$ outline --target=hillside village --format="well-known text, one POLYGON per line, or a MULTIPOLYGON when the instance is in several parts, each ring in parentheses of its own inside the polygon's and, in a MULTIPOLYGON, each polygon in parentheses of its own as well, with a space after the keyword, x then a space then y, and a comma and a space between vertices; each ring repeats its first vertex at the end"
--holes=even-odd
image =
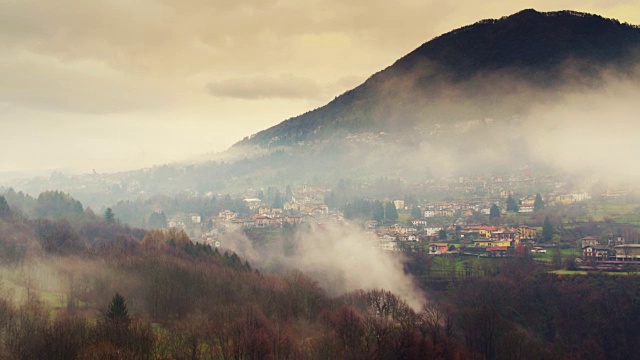
MULTIPOLYGON (((545 241, 542 226, 545 217, 552 217, 556 228, 591 222, 593 216, 602 216, 593 204, 620 203, 632 195, 631 187, 603 186, 594 195, 573 184, 572 180, 548 175, 534 176, 529 168, 524 167, 509 175, 468 177, 456 176, 426 180, 420 183, 403 183, 389 179, 356 182, 341 180, 337 185, 303 184, 296 187, 250 189, 231 196, 187 189, 173 199, 167 198, 158 203, 152 196, 147 202, 119 202, 114 208, 117 217, 127 223, 148 228, 161 227, 184 229, 193 241, 224 247, 224 235, 238 231, 278 231, 305 223, 346 223, 362 227, 371 237, 372 245, 389 252, 420 252, 436 255, 456 254, 489 257, 514 257, 521 247, 532 253, 543 254, 554 246, 569 246, 580 252, 585 263, 612 261, 635 260, 637 250, 634 243, 639 242, 638 235, 618 236, 617 243, 607 240, 621 231, 613 230, 606 236, 592 232, 563 235, 558 231, 545 241), (597 242, 579 244, 581 238, 599 235, 597 242), (537 194, 547 210, 536 209, 537 194), (161 217, 160 221, 153 221, 153 216, 161 217)), ((113 177, 106 179, 95 175, 93 186, 106 186, 119 193, 143 191, 134 183, 113 177)), ((53 176, 46 183, 53 187, 60 178, 53 176)))
MULTIPOLYGON (((354 224, 361 227, 371 236, 372 245, 389 252, 421 252, 436 256, 451 255, 490 257, 521 256, 523 251, 543 254, 559 245, 577 248, 583 255, 582 262, 603 261, 632 261, 640 258, 640 245, 626 243, 622 236, 618 234, 615 241, 606 241, 593 238, 590 242, 578 239, 560 238, 543 239, 544 229, 536 223, 538 214, 536 194, 514 197, 508 188, 524 184, 524 180, 495 178, 490 181, 483 179, 466 180, 460 177, 430 184, 436 189, 451 191, 476 191, 479 186, 492 196, 469 196, 458 200, 436 201, 425 201, 385 198, 381 199, 369 198, 363 201, 371 204, 379 202, 386 213, 390 207, 397 212, 396 217, 375 220, 345 212, 345 208, 331 208, 327 205, 335 190, 318 187, 303 186, 293 189, 288 188, 285 194, 276 193, 277 200, 267 201, 261 191, 248 192, 241 198, 246 210, 244 214, 228 209, 223 209, 208 216, 197 214, 180 214, 167 219, 168 226, 184 229, 196 241, 224 247, 224 234, 240 231, 278 231, 284 228, 293 228, 305 222, 318 224, 331 223, 354 224), (499 212, 493 215, 491 207, 496 207, 499 212)), ((593 198, 585 191, 562 191, 566 187, 561 183, 554 183, 553 188, 558 190, 537 196, 546 207, 582 212, 593 198)), ((608 199, 624 196, 624 189, 607 189, 597 198, 608 199)), ((567 221, 579 221, 568 215, 567 221)), ((544 178, 545 183, 552 180, 544 178)))

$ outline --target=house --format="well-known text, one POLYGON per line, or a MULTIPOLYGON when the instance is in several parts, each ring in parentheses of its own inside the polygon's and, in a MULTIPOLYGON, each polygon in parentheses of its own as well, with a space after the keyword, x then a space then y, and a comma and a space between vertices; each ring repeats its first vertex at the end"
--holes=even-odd
POLYGON ((427 226, 427 221, 423 219, 416 219, 411 221, 412 225, 416 227, 423 227, 423 228, 427 226))
POLYGON ((455 213, 455 210, 451 208, 447 208, 445 209, 439 210, 436 214, 441 217, 453 217, 455 213))
POLYGON ((418 241, 418 239, 415 235, 409 234, 401 234, 396 237, 396 238, 398 241, 409 242, 413 242, 418 241))
POLYGON ((606 260, 609 258, 609 248, 605 246, 599 245, 588 245, 583 248, 583 255, 585 259, 606 260))
POLYGON ((425 235, 430 236, 434 236, 439 234, 439 233, 442 229, 442 227, 428 227, 424 229, 425 233, 425 235))
POLYGON ((445 243, 430 243, 429 246, 429 254, 438 255, 445 254, 448 252, 449 244, 445 243))
POLYGON ((519 204, 518 211, 520 213, 533 213, 535 209, 533 203, 524 203, 520 205, 519 204))
POLYGON ((511 246, 511 242, 508 240, 502 240, 482 239, 478 239, 473 241, 475 247, 493 247, 497 246, 502 247, 506 246, 507 247, 511 246))
POLYGON ((640 261, 640 244, 625 244, 621 245, 614 246, 616 260, 621 261, 640 261))
POLYGON ((487 247, 485 251, 488 257, 504 257, 508 254, 509 247, 505 246, 494 246, 490 247, 487 247))
POLYGON ((369 220, 365 221, 365 228, 368 229, 375 229, 378 225, 378 221, 374 220, 369 220))
POLYGON ((399 251, 398 244, 395 237, 387 234, 383 236, 378 237, 378 247, 383 250, 390 251, 399 251))
POLYGON ((517 228, 520 236, 520 240, 535 240, 537 236, 537 230, 534 228, 527 226, 523 225, 517 228))
POLYGON ((270 216, 262 215, 258 215, 253 217, 254 221, 254 226, 257 228, 264 228, 269 227, 273 224, 273 220, 270 216))
POLYGON ((507 242, 510 244, 519 244, 520 240, 519 233, 516 231, 505 229, 500 230, 491 232, 491 239, 495 242, 507 242))
POLYGON ((581 239, 581 246, 583 249, 588 246, 594 246, 599 245, 599 240, 591 236, 588 236, 581 239))
POLYGON ((285 220, 283 221, 291 225, 295 225, 300 223, 301 222, 301 218, 298 216, 285 216, 283 219, 285 220))
POLYGON ((222 210, 218 213, 218 217, 222 218, 225 220, 230 220, 236 217, 237 215, 237 213, 227 210, 222 210))
POLYGON ((246 205, 250 210, 254 210, 260 207, 262 202, 259 198, 248 198, 243 200, 246 205))
POLYGON ((436 214, 435 210, 431 210, 433 209, 429 210, 425 210, 423 214, 425 215, 422 215, 426 218, 431 218, 436 216, 436 214))
POLYGON ((393 226, 396 232, 400 233, 401 234, 413 234, 417 232, 417 229, 416 229, 412 227, 406 227, 399 224, 394 224, 393 226))

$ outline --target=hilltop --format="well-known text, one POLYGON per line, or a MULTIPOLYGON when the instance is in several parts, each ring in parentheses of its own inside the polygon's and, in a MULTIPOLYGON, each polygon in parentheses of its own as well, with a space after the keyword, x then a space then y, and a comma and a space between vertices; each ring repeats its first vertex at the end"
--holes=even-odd
POLYGON ((478 119, 510 119, 524 117, 532 106, 552 101, 558 93, 576 88, 593 88, 603 85, 602 70, 612 70, 617 74, 629 75, 638 63, 637 53, 640 48, 640 28, 600 16, 571 11, 539 12, 530 9, 499 19, 484 20, 437 37, 396 61, 393 65, 372 76, 361 85, 337 97, 325 106, 292 118, 243 140, 235 146, 251 145, 262 147, 287 146, 309 141, 342 138, 354 133, 373 132, 413 132, 434 126, 478 119))

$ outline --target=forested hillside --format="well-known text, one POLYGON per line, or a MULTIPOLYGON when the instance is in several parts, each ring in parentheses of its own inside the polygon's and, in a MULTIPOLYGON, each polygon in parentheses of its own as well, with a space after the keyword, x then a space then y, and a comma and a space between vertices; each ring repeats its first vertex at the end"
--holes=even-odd
MULTIPOLYGON (((30 219, 10 208, 4 197, 0 197, 0 237, 2 284, 0 295, 0 358, 7 359, 322 359, 542 359, 633 358, 639 349, 640 327, 634 319, 640 310, 640 276, 564 276, 550 274, 526 257, 499 260, 480 277, 470 276, 450 282, 447 287, 425 288, 431 299, 421 308, 414 309, 396 295, 381 289, 362 289, 338 296, 329 296, 311 277, 295 270, 279 275, 262 274, 237 256, 192 243, 184 233, 173 230, 142 231, 111 222, 107 218, 84 214, 80 219, 30 219)), ((407 264, 407 271, 419 277, 427 259, 416 253, 407 264)))

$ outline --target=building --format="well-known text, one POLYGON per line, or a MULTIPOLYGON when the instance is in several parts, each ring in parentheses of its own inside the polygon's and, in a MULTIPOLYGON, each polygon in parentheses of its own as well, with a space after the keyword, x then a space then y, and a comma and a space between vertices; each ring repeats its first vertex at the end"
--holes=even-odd
POLYGON ((449 244, 445 243, 430 243, 429 246, 429 254, 438 255, 445 254, 448 252, 449 244))
POLYGON ((218 213, 218 217, 219 217, 225 220, 230 220, 236 217, 237 215, 237 213, 227 210, 222 210, 218 213))
POLYGON ((614 247, 616 260, 621 261, 640 261, 640 244, 624 244, 622 245, 618 245, 614 247))
POLYGON ((581 246, 583 249, 588 246, 594 246, 599 245, 599 240, 591 236, 588 236, 581 239, 581 246))
POLYGON ((520 240, 535 240, 537 236, 537 230, 534 228, 527 226, 521 225, 523 226, 518 227, 518 231, 520 235, 520 240))
POLYGON ((488 257, 504 257, 508 254, 509 247, 505 246, 493 246, 491 247, 487 247, 486 249, 486 253, 488 257))
POLYGON ((583 248, 583 257, 586 259, 603 260, 608 260, 610 251, 608 247, 595 244, 597 245, 588 245, 583 248))

